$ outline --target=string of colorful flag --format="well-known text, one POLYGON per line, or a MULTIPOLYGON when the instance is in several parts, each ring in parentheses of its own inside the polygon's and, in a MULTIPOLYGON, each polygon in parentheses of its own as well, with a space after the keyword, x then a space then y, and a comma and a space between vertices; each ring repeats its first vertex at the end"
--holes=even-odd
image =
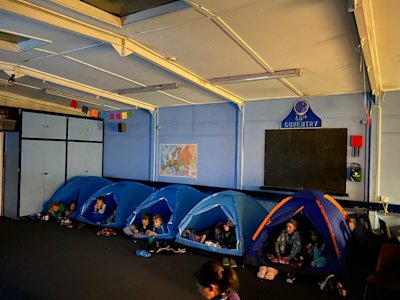
MULTIPOLYGON (((91 117, 105 119, 113 120, 118 120, 131 118, 133 116, 133 112, 132 111, 120 112, 101 112, 96 109, 92 108, 89 112, 89 107, 82 105, 81 111, 86 114, 90 115, 91 117)), ((70 105, 70 107, 77 109, 78 107, 78 101, 76 100, 71 100, 70 105)))

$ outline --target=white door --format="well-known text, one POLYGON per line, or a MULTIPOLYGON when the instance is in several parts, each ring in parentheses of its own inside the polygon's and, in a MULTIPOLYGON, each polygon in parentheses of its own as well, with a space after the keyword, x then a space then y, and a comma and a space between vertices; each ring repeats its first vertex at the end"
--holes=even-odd
POLYGON ((21 174, 20 197, 20 206, 19 215, 20 217, 42 212, 43 203, 47 201, 57 188, 65 182, 65 142, 61 141, 22 140, 21 147, 21 174))

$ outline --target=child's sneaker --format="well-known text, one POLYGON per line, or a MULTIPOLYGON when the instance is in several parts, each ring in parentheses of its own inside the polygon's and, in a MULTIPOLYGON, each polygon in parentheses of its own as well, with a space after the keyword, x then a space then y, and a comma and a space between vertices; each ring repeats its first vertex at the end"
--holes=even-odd
POLYGON ((141 256, 147 258, 151 257, 151 253, 149 253, 149 252, 145 250, 141 250, 141 256))
POLYGON ((226 267, 229 267, 230 266, 229 259, 227 257, 223 257, 222 261, 222 265, 226 267))
POLYGON ((234 259, 230 258, 229 259, 229 266, 232 268, 237 268, 237 264, 234 259))
POLYGON ((287 275, 286 282, 291 284, 294 283, 294 282, 296 278, 294 275, 295 274, 289 273, 287 275))

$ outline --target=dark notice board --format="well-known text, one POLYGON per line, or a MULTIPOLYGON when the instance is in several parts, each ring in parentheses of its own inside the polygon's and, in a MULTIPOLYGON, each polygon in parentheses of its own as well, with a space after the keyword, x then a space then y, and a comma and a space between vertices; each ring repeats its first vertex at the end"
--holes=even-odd
POLYGON ((293 191, 305 189, 314 189, 333 194, 345 194, 346 190, 347 166, 346 168, 347 148, 347 129, 343 128, 331 128, 327 129, 291 129, 269 130, 265 130, 265 151, 264 174, 264 184, 263 189, 273 189, 293 191))

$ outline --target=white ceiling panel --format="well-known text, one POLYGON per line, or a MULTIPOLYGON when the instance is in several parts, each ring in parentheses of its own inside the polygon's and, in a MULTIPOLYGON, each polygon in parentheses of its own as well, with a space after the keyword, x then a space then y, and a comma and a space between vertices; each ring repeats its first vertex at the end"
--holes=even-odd
POLYGON ((190 69, 204 78, 209 79, 216 77, 254 73, 258 73, 264 71, 254 60, 227 35, 222 31, 211 21, 208 18, 204 17, 193 22, 185 23, 180 26, 169 27, 162 30, 151 32, 134 37, 139 41, 162 53, 163 55, 176 57, 179 64, 190 69))
MULTIPOLYGON (((79 8, 79 1, 63 1, 67 7, 50 0, 0 0, 0 30, 47 41, 49 44, 22 53, 0 50, 1 68, 13 69, 28 73, 32 80, 34 84, 41 85, 40 72, 44 72, 48 81, 58 76, 66 79, 64 88, 71 93, 94 95, 95 90, 85 88, 84 84, 103 91, 102 97, 109 96, 108 102, 116 107, 132 107, 132 103, 126 99, 139 100, 138 106, 152 111, 158 107, 225 102, 230 101, 241 106, 246 101, 266 99, 281 99, 306 96, 319 96, 363 92, 370 87, 363 80, 366 75, 360 72, 360 62, 365 58, 372 90, 377 96, 382 92, 400 90, 400 50, 397 39, 400 32, 400 3, 396 0, 379 1, 375 0, 355 1, 354 14, 351 8, 352 1, 312 0, 216 0, 184 1, 192 7, 186 9, 153 17, 121 27, 111 24, 84 9, 75 10, 71 2, 79 8), (284 71, 290 69, 301 69, 301 76, 297 77, 214 85, 209 80, 214 78, 241 75, 253 75, 266 72, 284 71), (113 91, 135 87, 160 85, 178 83, 178 89, 120 96, 113 91)), ((17 92, 37 97, 41 92, 19 87, 17 92)), ((55 80, 59 89, 63 89, 63 81, 55 80)), ((53 98, 45 95, 46 102, 53 98)))

